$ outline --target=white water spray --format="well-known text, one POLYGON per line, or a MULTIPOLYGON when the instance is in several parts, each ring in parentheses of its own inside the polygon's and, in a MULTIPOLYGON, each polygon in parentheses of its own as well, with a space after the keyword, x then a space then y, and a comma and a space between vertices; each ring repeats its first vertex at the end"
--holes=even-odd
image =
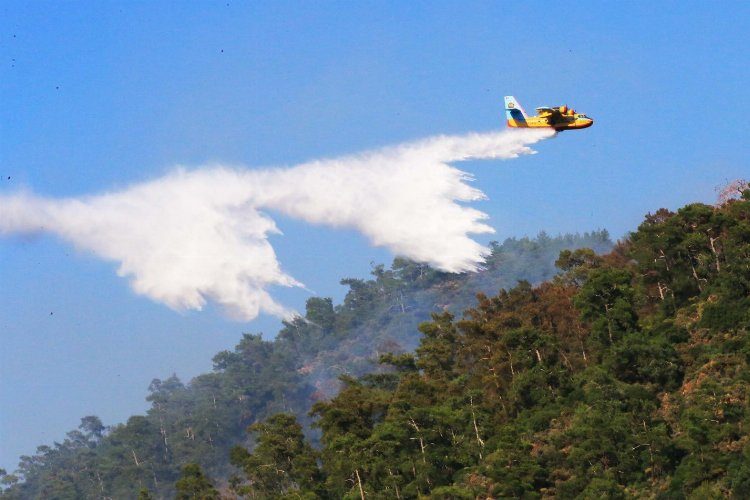
POLYGON ((396 254, 452 272, 475 270, 487 251, 469 235, 494 232, 485 222, 486 214, 461 203, 484 199, 484 193, 466 184, 471 177, 448 163, 470 159, 508 159, 534 152, 529 146, 555 134, 545 130, 521 130, 453 136, 441 136, 355 155, 306 163, 291 168, 254 170, 213 166, 190 170, 180 168, 167 176, 116 192, 80 198, 48 199, 25 193, 0 195, 0 234, 50 232, 106 260, 118 262, 118 275, 128 278, 134 291, 175 309, 201 309, 208 299, 217 303, 238 320, 250 320, 263 312, 287 318, 294 313, 272 298, 267 290, 271 285, 303 286, 283 271, 267 236, 278 231, 274 221, 261 211, 268 208, 311 223, 358 229, 375 245, 386 247, 396 254))

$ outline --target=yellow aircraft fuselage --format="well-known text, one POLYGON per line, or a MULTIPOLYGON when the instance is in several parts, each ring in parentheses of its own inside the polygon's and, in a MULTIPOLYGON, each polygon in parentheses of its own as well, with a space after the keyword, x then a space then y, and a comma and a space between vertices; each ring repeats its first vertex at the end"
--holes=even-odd
POLYGON ((553 128, 558 131, 588 128, 593 124, 593 120, 587 117, 583 118, 579 116, 563 116, 561 121, 552 122, 547 117, 539 116, 527 117, 524 122, 518 122, 512 119, 506 121, 509 127, 518 128, 553 128))
POLYGON ((506 96, 505 100, 506 122, 508 127, 517 128, 551 128, 557 131, 570 130, 588 128, 593 124, 593 120, 584 114, 577 113, 576 111, 566 106, 552 107, 554 108, 544 107, 537 108, 538 115, 534 116, 528 116, 520 105, 513 96, 506 96))

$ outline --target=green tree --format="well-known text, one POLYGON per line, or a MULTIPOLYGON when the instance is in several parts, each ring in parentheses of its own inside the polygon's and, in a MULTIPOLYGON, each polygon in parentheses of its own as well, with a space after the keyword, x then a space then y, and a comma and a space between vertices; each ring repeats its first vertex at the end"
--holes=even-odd
POLYGON ((178 500, 216 500, 220 498, 218 490, 215 489, 211 480, 205 476, 201 468, 198 464, 193 463, 185 465, 182 469, 180 478, 175 484, 176 494, 175 498, 178 500))
POLYGON ((147 488, 141 488, 138 493, 138 500, 154 500, 154 498, 151 493, 147 488))
POLYGON ((245 476, 245 484, 235 486, 235 490, 239 493, 267 498, 298 497, 302 495, 318 495, 322 486, 322 475, 317 463, 317 454, 305 440, 301 427, 293 415, 283 414, 276 414, 264 422, 251 425, 247 431, 256 434, 256 444, 251 454, 243 447, 235 447, 231 453, 231 463, 242 470, 245 476))
POLYGON ((592 331, 598 340, 606 345, 610 345, 627 333, 637 329, 637 314, 635 304, 635 291, 632 285, 633 276, 629 270, 608 267, 594 270, 590 273, 587 280, 574 300, 575 305, 579 308, 583 319, 591 322, 592 331))

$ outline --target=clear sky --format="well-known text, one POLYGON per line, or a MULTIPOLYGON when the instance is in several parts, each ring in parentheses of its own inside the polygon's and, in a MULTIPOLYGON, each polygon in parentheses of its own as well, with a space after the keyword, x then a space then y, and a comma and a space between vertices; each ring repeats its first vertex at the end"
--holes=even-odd
MULTIPOLYGON (((0 6, 0 194, 23 189, 54 197, 94 194, 156 177, 178 164, 193 166, 214 162, 253 166, 288 165, 439 134, 492 130, 503 126, 502 96, 513 93, 526 108, 567 103, 596 120, 586 131, 567 132, 536 146, 540 154, 507 162, 462 163, 490 199, 475 205, 489 214, 498 234, 483 239, 608 228, 616 238, 636 227, 645 212, 695 201, 714 202, 716 186, 739 177, 749 177, 747 111, 750 107, 748 51, 750 6, 747 2, 235 2, 1 2, 0 6)), ((247 325, 226 320, 216 308, 180 314, 133 293, 114 266, 48 236, 0 239, 0 466, 14 470, 18 455, 32 453, 37 445, 60 440, 84 415, 95 414, 111 425, 147 408, 144 398, 150 380, 176 373, 185 380, 210 369, 213 353, 232 347, 244 331, 274 335, 279 321, 265 316, 247 325)), ((389 262, 392 256, 353 232, 316 227, 276 217, 284 234, 271 238, 284 268, 318 294, 341 299, 340 277, 366 277, 372 262, 389 262)), ((302 308, 309 292, 283 289, 275 295, 292 307, 302 308)))

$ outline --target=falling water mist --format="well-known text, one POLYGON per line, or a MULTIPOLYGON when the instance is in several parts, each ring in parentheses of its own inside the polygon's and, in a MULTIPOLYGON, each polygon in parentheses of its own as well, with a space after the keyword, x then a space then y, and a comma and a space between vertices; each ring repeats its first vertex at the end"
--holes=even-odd
POLYGON ((165 176, 118 191, 78 198, 50 199, 23 192, 0 195, 0 234, 50 232, 81 249, 118 264, 117 274, 128 279, 134 291, 177 310, 202 308, 209 300, 221 305, 230 316, 247 322, 262 312, 286 318, 295 313, 272 298, 267 289, 275 285, 298 287, 304 285, 284 271, 267 237, 280 231, 265 210, 272 210, 314 224, 357 229, 375 245, 385 247, 394 253, 450 272, 475 271, 487 249, 472 239, 470 235, 493 232, 484 213, 465 203, 483 199, 485 194, 468 184, 472 177, 450 164, 467 159, 509 159, 534 152, 529 146, 555 134, 545 130, 516 130, 455 136, 440 136, 354 155, 314 161, 287 168, 251 169, 213 165, 187 169, 180 166, 165 176))

